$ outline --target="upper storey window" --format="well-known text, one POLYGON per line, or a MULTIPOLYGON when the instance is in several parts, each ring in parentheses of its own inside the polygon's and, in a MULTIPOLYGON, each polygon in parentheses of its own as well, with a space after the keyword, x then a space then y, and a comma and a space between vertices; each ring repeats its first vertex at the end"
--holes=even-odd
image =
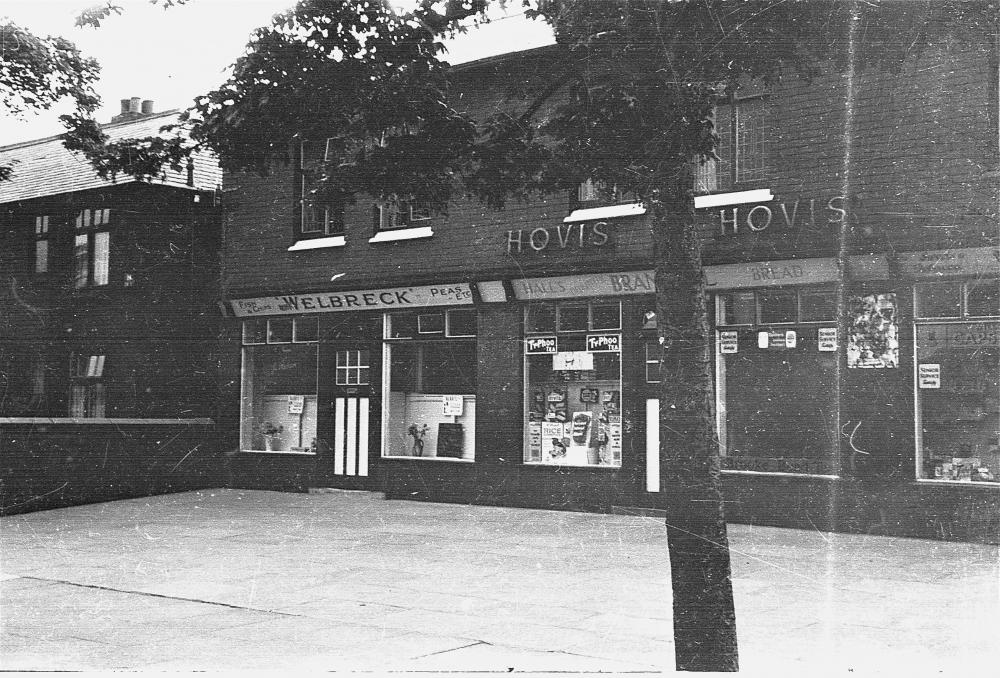
POLYGON ((79 212, 75 219, 74 256, 74 287, 78 289, 107 285, 109 281, 110 257, 110 233, 108 229, 111 218, 111 211, 106 208, 101 209, 85 209, 79 212))
POLYGON ((719 137, 719 143, 716 152, 719 160, 710 160, 700 164, 696 172, 695 186, 699 192, 732 191, 742 185, 767 178, 767 111, 762 96, 735 100, 729 104, 717 108, 715 119, 716 131, 719 137))
POLYGON ((35 216, 35 265, 34 270, 36 274, 48 273, 49 257, 49 216, 35 216))
POLYGON ((300 141, 298 164, 296 170, 296 181, 297 193, 295 209, 295 241, 316 240, 344 236, 344 213, 342 205, 334 205, 318 197, 318 190, 323 172, 323 166, 329 156, 329 148, 332 138, 319 141, 300 141))

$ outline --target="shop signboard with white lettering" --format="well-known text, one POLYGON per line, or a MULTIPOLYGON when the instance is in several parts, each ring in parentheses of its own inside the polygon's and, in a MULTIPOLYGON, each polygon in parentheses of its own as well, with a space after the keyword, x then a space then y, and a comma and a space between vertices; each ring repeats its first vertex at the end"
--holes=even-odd
POLYGON ((818 328, 818 350, 821 352, 836 352, 837 348, 837 332, 836 328, 818 328))
POLYGON ((919 388, 924 389, 940 389, 941 385, 941 373, 940 364, 920 364, 918 367, 918 380, 919 388))
POLYGON ((905 252, 897 255, 899 270, 905 277, 920 278, 936 278, 946 275, 997 275, 1000 271, 1000 247, 981 247, 979 248, 962 248, 931 251, 905 252))
POLYGON ((548 336, 544 337, 533 337, 525 338, 525 354, 545 354, 550 353, 555 354, 558 350, 558 339, 554 336, 548 336))
POLYGON ((654 271, 638 271, 524 279, 512 280, 512 286, 517 300, 534 300, 651 294, 655 291, 654 271))
POLYGON ((738 351, 738 331, 721 331, 719 337, 720 353, 725 354, 736 354, 738 351))
POLYGON ((370 310, 395 310, 407 308, 438 306, 471 305, 474 301, 469 283, 453 283, 455 284, 362 290, 356 291, 303 294, 240 299, 230 301, 235 316, 242 317, 370 310))
POLYGON ((587 335, 586 342, 586 350, 591 353, 600 352, 620 352, 620 335, 616 334, 593 334, 587 335))
POLYGON ((553 354, 553 370, 560 371, 573 371, 594 370, 594 354, 583 351, 564 351, 553 354))

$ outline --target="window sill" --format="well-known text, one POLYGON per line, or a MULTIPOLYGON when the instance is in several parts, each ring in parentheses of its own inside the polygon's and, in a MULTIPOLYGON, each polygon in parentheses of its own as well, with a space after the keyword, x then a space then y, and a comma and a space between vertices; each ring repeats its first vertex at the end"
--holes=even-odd
POLYGON ((699 209, 732 205, 769 202, 774 199, 771 189, 755 189, 757 190, 735 191, 717 193, 695 196, 694 201, 694 209, 699 209))
POLYGON ((242 449, 238 453, 243 454, 281 455, 302 456, 314 457, 318 455, 315 452, 304 450, 250 450, 242 449))
POLYGON ((463 463, 470 464, 475 463, 475 459, 471 459, 451 457, 421 457, 401 455, 385 455, 380 458, 384 460, 404 460, 408 461, 413 460, 417 460, 422 462, 427 461, 438 461, 452 463, 463 463))
POLYGON ((522 463, 525 467, 563 469, 569 468, 574 469, 600 470, 607 471, 620 471, 622 467, 618 465, 579 464, 558 464, 550 463, 526 461, 522 463))
POLYGON ((966 488, 971 486, 998 489, 1000 489, 1000 482, 994 481, 982 481, 943 479, 919 478, 915 482, 925 485, 939 485, 953 487, 961 487, 966 488))
POLYGON ((756 476, 783 477, 798 478, 818 479, 839 480, 841 476, 832 474, 797 473, 773 471, 760 471, 733 469, 721 469, 721 473, 726 474, 756 476))
POLYGON ((346 246, 346 236, 333 236, 321 238, 305 239, 299 240, 289 247, 287 251, 296 251, 329 248, 346 246))
POLYGON ((434 236, 432 227, 428 226, 420 227, 392 230, 387 230, 381 231, 367 241, 370 243, 374 243, 398 241, 426 238, 434 236))
POLYGON ((0 417, 0 424, 63 425, 130 425, 134 424, 149 425, 214 425, 214 420, 210 418, 186 418, 182 419, 160 418, 100 418, 94 417, 90 418, 84 417, 0 417))
POLYGON ((642 202, 634 203, 604 206, 600 207, 580 209, 575 210, 568 216, 564 218, 563 223, 570 223, 593 220, 625 217, 642 215, 646 213, 646 208, 642 202))

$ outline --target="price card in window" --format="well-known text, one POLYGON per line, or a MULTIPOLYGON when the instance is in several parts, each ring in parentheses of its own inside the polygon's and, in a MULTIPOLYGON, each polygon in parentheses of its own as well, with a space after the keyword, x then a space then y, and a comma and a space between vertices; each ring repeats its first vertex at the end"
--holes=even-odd
POLYGON ((448 416, 462 416, 464 409, 464 399, 462 395, 442 395, 443 407, 443 415, 448 416))
POLYGON ((836 328, 818 328, 818 350, 821 352, 836 352, 837 348, 837 332, 836 328))
POLYGON ((288 395, 288 414, 302 414, 304 410, 304 395, 288 395))
POLYGON ((941 385, 941 373, 940 364, 920 364, 918 367, 918 380, 919 388, 924 389, 940 389, 941 385))
POLYGON ((721 331, 719 337, 720 353, 725 354, 736 354, 738 351, 738 331, 721 331))

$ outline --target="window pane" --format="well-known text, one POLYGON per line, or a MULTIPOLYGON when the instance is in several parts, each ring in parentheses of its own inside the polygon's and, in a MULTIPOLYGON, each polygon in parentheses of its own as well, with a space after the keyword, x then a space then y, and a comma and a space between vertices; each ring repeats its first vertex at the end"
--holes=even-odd
POLYGON ((89 240, 86 234, 76 235, 74 241, 74 287, 79 289, 87 286, 89 278, 89 240))
POLYGON ((834 320, 836 316, 836 292, 829 290, 802 290, 799 295, 800 303, 800 321, 805 322, 828 321, 834 320))
POLYGON ((316 364, 317 344, 288 344, 284 345, 251 346, 244 349, 241 419, 241 449, 261 451, 315 451, 317 434, 316 364))
POLYGON ((243 321, 243 344, 262 344, 266 342, 267 321, 263 319, 252 319, 243 321))
POLYGON ((392 314, 388 316, 389 338, 411 338, 416 336, 416 314, 406 313, 404 314, 392 314))
POLYGON ((1000 316, 1000 280, 984 280, 968 284, 967 295, 967 314, 974 317, 993 316, 1000 316))
POLYGON ((661 353, 658 342, 654 341, 649 341, 645 343, 646 383, 658 383, 661 381, 660 372, 660 367, 661 363, 660 359, 661 353))
POLYGON ((272 318, 267 321, 268 325, 268 330, 267 343, 288 343, 292 342, 293 322, 291 318, 272 318))
POLYGON ((445 328, 444 313, 433 313, 431 314, 419 314, 417 318, 418 322, 418 334, 434 334, 443 333, 445 328))
POLYGON ((961 304, 962 282, 957 282, 920 284, 916 285, 916 316, 921 317, 959 317, 961 313, 961 304))
POLYGON ((294 342, 310 342, 318 340, 318 318, 296 318, 294 321, 294 342))
MULTIPOLYGON (((476 360, 476 341, 436 342, 408 342, 389 345, 388 366, 390 377, 390 390, 388 406, 388 421, 383 452, 387 456, 475 458, 476 360), (449 404, 458 408, 447 415, 443 409, 447 398, 449 404)), ((367 370, 363 370, 360 378, 367 378, 367 370)))
POLYGON ((448 330, 447 331, 448 336, 475 336, 477 332, 477 315, 475 310, 452 310, 447 313, 448 330))
POLYGON ((760 311, 760 324, 786 323, 796 322, 797 317, 797 303, 796 292, 791 290, 770 290, 758 292, 758 300, 760 311))
POLYGON ((106 285, 109 281, 109 275, 110 235, 107 231, 94 234, 94 272, 93 285, 106 285))
POLYGON ((738 293, 722 294, 717 296, 719 325, 751 325, 755 323, 756 316, 755 297, 753 292, 742 292, 738 293))
POLYGON ((36 242, 35 273, 44 273, 48 271, 48 240, 38 240, 36 242))
POLYGON ((737 181, 749 181, 762 178, 765 172, 765 124, 763 107, 760 101, 741 101, 737 107, 737 181))
POLYGON ((585 305, 576 306, 572 305, 560 305, 557 310, 558 314, 558 329, 560 332, 579 331, 585 331, 589 328, 588 307, 585 305))
POLYGON ((554 332, 556 327, 555 316, 555 307, 550 304, 536 304, 527 306, 526 332, 531 333, 537 333, 542 332, 549 333, 554 332))
POLYGON ((592 305, 592 329, 597 330, 620 329, 621 323, 620 305, 617 303, 612 304, 592 305))

